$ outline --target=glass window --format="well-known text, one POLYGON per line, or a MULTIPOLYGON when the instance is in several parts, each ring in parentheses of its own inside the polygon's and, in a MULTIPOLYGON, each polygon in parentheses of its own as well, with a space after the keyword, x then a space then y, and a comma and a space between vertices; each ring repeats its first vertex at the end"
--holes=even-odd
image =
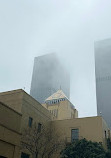
POLYGON ((72 143, 74 140, 78 140, 79 138, 79 129, 72 129, 71 132, 71 139, 72 143))
POLYGON ((38 123, 38 131, 40 134, 42 125, 41 123, 38 123))
POLYGON ((29 158, 29 155, 25 153, 22 152, 21 154, 21 158, 29 158))
POLYGON ((29 122, 28 123, 29 127, 32 127, 33 118, 29 117, 29 122))
POLYGON ((105 138, 107 138, 107 134, 105 130, 105 138))

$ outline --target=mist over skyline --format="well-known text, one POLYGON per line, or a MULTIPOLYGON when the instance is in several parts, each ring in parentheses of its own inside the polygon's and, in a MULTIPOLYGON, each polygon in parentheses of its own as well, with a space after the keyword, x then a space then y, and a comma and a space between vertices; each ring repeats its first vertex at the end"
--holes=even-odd
POLYGON ((71 83, 71 96, 70 94, 71 101, 75 106, 79 112, 79 117, 91 116, 96 115, 96 103, 95 80, 95 71, 94 48, 94 41, 111 38, 111 1, 109 0, 46 0, 32 0, 34 1, 26 0, 6 0, 4 1, 0 1, 0 92, 16 89, 23 88, 25 87, 25 91, 29 93, 30 89, 33 67, 34 61, 34 57, 49 53, 56 52, 58 55, 61 61, 70 73, 71 83))

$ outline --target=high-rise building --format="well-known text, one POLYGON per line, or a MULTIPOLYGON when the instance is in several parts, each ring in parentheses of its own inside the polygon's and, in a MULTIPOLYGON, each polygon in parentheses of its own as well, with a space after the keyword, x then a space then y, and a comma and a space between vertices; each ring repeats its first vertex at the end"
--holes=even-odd
POLYGON ((35 57, 33 71, 31 86, 30 95, 34 98, 41 103, 44 103, 45 99, 52 95, 55 92, 61 87, 61 88, 69 99, 70 95, 70 76, 68 72, 64 68, 58 58, 56 54, 54 53, 50 53, 52 54, 42 55, 44 56, 35 57))
POLYGON ((95 42, 95 64, 96 82, 96 88, 97 106, 97 111, 98 115, 102 115, 105 120, 110 128, 111 128, 111 39, 108 39, 104 40, 95 42))

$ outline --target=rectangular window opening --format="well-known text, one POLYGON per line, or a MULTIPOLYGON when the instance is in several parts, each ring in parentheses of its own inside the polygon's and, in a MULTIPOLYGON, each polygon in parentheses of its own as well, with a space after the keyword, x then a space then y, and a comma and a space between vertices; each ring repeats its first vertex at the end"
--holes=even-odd
POLYGON ((22 151, 21 156, 21 158, 29 158, 29 154, 23 153, 22 151))
POLYGON ((72 142, 79 139, 79 129, 72 129, 71 132, 71 142, 72 142))
POLYGON ((29 122, 28 123, 29 127, 32 127, 33 118, 29 117, 29 122))
POLYGON ((40 134, 42 125, 41 123, 38 123, 38 131, 40 134))

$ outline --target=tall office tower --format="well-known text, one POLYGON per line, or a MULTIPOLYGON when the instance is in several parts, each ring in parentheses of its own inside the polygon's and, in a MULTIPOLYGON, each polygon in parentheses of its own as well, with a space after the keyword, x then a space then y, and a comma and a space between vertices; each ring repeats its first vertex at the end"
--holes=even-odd
POLYGON ((105 120, 110 128, 111 128, 111 39, 106 39, 101 41, 95 42, 95 63, 96 81, 96 88, 97 106, 97 111, 98 115, 102 115, 105 120))
POLYGON ((56 54, 54 53, 50 53, 52 54, 42 55, 44 56, 35 57, 33 71, 31 86, 30 95, 34 98, 41 103, 44 103, 45 99, 47 98, 59 89, 61 88, 69 99, 70 95, 70 78, 69 74, 64 68, 60 62, 56 54))

